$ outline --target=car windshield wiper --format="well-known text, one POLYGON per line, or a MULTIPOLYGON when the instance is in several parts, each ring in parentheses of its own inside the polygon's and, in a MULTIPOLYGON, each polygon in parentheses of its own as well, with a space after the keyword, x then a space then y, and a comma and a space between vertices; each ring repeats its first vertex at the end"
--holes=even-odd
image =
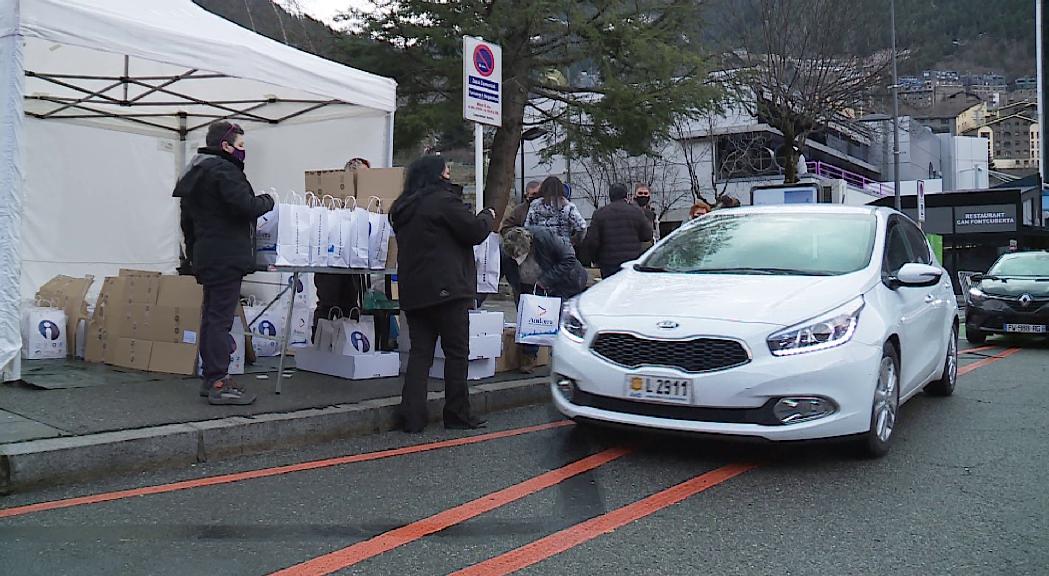
POLYGON ((662 267, 648 266, 638 264, 633 267, 635 271, 644 272, 661 273, 668 272, 667 268, 662 267))
POLYGON ((787 268, 757 267, 736 267, 734 268, 722 268, 700 269, 689 271, 689 273, 696 274, 744 274, 767 275, 791 275, 814 276, 830 276, 834 273, 824 271, 787 268))

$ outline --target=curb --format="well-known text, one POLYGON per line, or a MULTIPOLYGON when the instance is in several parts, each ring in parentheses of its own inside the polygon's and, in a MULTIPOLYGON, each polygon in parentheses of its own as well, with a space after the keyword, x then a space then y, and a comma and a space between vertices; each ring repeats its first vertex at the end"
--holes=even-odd
MULTIPOLYGON (((227 458, 264 453, 275 448, 285 448, 386 432, 395 429, 395 411, 400 398, 383 398, 353 404, 283 413, 271 413, 245 417, 238 416, 212 420, 68 437, 52 438, 0 445, 0 495, 32 487, 55 486, 127 473, 178 467, 227 458)), ((471 405, 476 413, 483 414, 546 402, 550 398, 548 377, 470 386, 471 405)), ((443 393, 430 393, 428 399, 432 423, 440 420, 443 393)))

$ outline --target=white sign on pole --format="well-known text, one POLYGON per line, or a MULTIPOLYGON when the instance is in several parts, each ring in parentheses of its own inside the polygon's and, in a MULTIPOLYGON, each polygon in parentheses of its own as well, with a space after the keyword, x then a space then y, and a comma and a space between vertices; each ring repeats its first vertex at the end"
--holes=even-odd
POLYGON ((502 86, 501 50, 499 46, 474 37, 463 37, 463 115, 466 120, 497 127, 501 126, 502 86))
POLYGON ((917 195, 918 217, 919 223, 924 223, 926 219, 925 184, 924 180, 917 180, 917 195))

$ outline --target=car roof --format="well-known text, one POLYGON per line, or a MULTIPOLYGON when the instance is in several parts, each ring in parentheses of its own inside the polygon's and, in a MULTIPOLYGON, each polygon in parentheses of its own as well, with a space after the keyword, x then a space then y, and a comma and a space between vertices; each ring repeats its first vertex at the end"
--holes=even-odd
POLYGON ((778 204, 772 205, 747 206, 736 208, 721 209, 710 213, 710 215, 727 214, 817 214, 864 215, 882 215, 886 216, 897 212, 890 208, 870 206, 850 206, 831 204, 778 204))

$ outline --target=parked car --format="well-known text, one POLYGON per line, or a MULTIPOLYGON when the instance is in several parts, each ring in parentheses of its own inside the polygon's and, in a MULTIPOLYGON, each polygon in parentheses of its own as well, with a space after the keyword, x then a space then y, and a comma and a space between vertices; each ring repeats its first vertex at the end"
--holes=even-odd
POLYGON ((969 304, 966 314, 966 337, 969 342, 978 345, 984 343, 989 334, 1029 334, 1044 335, 1049 334, 1049 252, 1019 252, 1002 255, 985 275, 976 275, 971 278, 972 285, 969 291, 969 304))
POLYGON ((890 209, 808 205, 742 208, 719 211, 686 224, 619 273, 566 304, 554 350, 552 393, 558 410, 577 421, 618 424, 677 431, 758 437, 776 441, 852 436, 867 454, 878 456, 888 452, 899 420, 899 405, 922 391, 945 397, 954 391, 957 374, 958 307, 950 280, 917 226, 905 216, 890 209))

